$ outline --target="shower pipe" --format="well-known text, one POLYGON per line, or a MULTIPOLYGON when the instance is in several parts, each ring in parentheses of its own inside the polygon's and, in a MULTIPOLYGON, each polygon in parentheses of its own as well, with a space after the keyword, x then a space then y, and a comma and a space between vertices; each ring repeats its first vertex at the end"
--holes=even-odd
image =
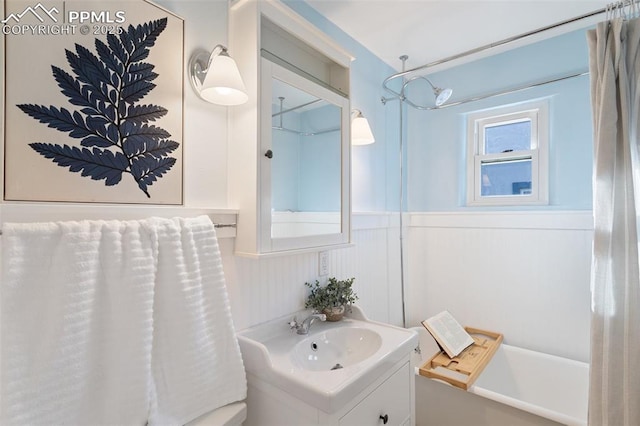
MULTIPOLYGON (((415 77, 409 80, 403 82, 402 91, 396 92, 387 85, 395 79, 409 75, 419 71, 427 69, 494 48, 506 45, 523 39, 541 33, 602 14, 606 13, 613 8, 619 9, 631 5, 637 4, 638 0, 630 0, 619 2, 597 10, 531 31, 482 46, 454 55, 413 68, 396 73, 386 78, 382 84, 382 88, 394 96, 390 98, 382 98, 383 104, 390 100, 400 99, 406 102, 413 107, 418 107, 413 103, 405 98, 404 91, 406 84, 420 77, 415 77)), ((436 109, 423 107, 417 109, 436 109)), ((445 107, 443 105, 437 108, 445 107)), ((469 101, 460 103, 471 102, 469 101)))
MULTIPOLYGON (((404 96, 400 98, 399 107, 399 172, 400 176, 399 189, 399 250, 400 272, 401 294, 401 300, 402 322, 403 328, 407 328, 406 320, 405 289, 404 264, 404 249, 403 226, 404 185, 403 182, 404 171, 403 128, 403 106, 404 96)), ((402 70, 404 71, 406 62, 408 55, 403 55, 398 58, 402 61, 402 70)), ((403 83, 402 93, 404 91, 404 86, 408 83, 403 83)))

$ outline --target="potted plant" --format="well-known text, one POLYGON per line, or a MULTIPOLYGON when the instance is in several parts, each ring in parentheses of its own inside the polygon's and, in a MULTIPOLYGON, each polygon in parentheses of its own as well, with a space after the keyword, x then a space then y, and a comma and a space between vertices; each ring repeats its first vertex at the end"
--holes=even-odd
POLYGON ((326 286, 321 286, 317 279, 314 284, 306 283, 304 284, 311 289, 310 293, 305 304, 305 308, 311 308, 326 315, 328 321, 339 321, 342 317, 346 309, 350 309, 350 307, 358 298, 352 287, 355 278, 351 278, 344 280, 338 280, 334 277, 330 277, 326 286))

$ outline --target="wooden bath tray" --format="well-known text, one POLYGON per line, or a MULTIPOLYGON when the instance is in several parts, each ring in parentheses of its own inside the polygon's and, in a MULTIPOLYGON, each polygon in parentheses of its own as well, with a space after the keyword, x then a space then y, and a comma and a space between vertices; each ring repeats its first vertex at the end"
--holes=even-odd
POLYGON ((456 387, 466 390, 472 385, 492 358, 501 343, 504 335, 498 333, 467 327, 464 328, 473 338, 475 343, 471 345, 461 352, 458 356, 451 358, 443 351, 438 352, 419 368, 420 375, 427 377, 444 381, 456 387))

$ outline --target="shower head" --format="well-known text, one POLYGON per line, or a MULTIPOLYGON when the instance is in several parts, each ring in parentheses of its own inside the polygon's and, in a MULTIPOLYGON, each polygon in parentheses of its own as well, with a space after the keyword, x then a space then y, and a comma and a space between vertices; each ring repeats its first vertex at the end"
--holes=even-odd
POLYGON ((440 106, 443 104, 451 97, 452 93, 452 89, 448 88, 443 89, 441 88, 436 87, 435 89, 434 87, 434 94, 436 97, 435 104, 436 106, 440 106))
POLYGON ((434 86, 428 78, 422 77, 427 81, 432 88, 435 98, 435 105, 440 106, 444 104, 451 96, 453 91, 449 88, 442 89, 442 88, 434 86))

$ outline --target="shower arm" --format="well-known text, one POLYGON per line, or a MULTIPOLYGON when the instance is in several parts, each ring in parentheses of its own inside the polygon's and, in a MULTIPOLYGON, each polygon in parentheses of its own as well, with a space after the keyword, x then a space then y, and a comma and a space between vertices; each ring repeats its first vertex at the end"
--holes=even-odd
MULTIPOLYGON (((424 76, 415 76, 409 79, 403 81, 402 87, 399 93, 392 90, 385 86, 386 82, 396 77, 392 76, 387 78, 383 83, 384 88, 394 94, 395 96, 391 98, 382 97, 381 100, 383 104, 387 104, 385 103, 392 100, 401 100, 405 102, 414 108, 421 110, 430 110, 442 108, 440 106, 436 106, 420 105, 415 103, 407 98, 405 90, 408 85, 414 81, 419 79, 426 80, 436 95, 442 90, 438 87, 434 86, 428 78, 424 76)), ((400 73, 403 75, 405 73, 400 73)))

